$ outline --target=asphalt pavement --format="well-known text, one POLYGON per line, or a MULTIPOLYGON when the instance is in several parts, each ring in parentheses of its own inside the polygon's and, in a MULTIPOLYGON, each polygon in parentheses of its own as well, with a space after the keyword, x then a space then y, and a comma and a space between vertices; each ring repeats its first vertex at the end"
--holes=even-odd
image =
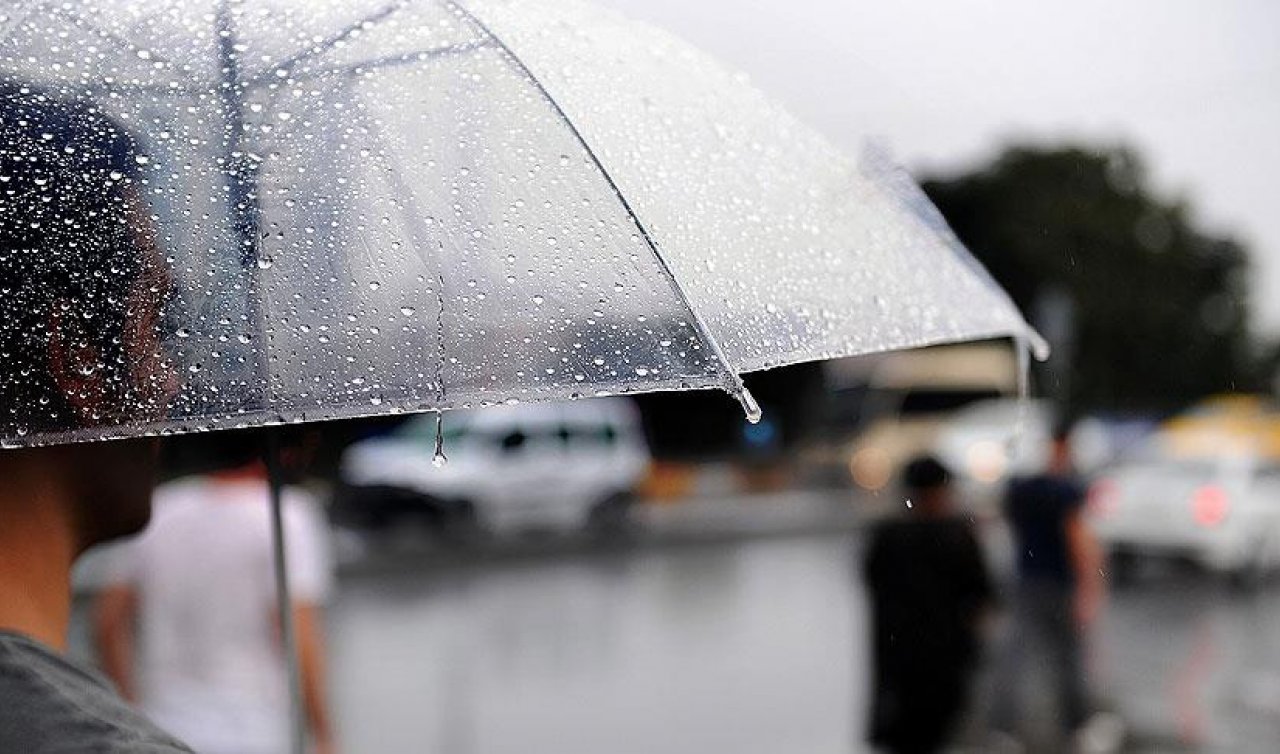
MULTIPOLYGON (((706 752, 828 754, 866 751, 862 740, 868 696, 867 612, 857 569, 859 524, 849 500, 839 495, 783 495, 705 500, 678 506, 645 506, 638 528, 621 540, 541 535, 462 548, 429 540, 419 532, 400 532, 360 545, 347 541, 339 593, 329 613, 334 705, 344 752, 440 752, 444 754, 558 753, 702 754, 706 752)), ((1271 581, 1242 592, 1213 577, 1180 568, 1149 568, 1132 583, 1113 589, 1109 607, 1090 645, 1089 663, 1099 704, 1118 714, 1127 732, 1124 752, 1260 752, 1280 751, 1280 582, 1271 581)), ((988 529, 994 562, 1007 560, 999 530, 988 529)), ((982 750, 972 737, 960 750, 982 750)))

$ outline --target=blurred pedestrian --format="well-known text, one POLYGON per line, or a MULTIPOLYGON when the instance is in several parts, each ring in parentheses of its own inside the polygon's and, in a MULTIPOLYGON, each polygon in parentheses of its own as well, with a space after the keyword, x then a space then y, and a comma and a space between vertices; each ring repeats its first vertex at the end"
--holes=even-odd
POLYGON ((1058 427, 1052 436, 1049 463, 1043 473, 1011 480, 1007 495, 1006 512, 1017 554, 1017 573, 1012 599, 1012 620, 1001 663, 997 666, 992 726, 1009 736, 1017 732, 1021 691, 1028 651, 1033 648, 1046 653, 1055 675, 1058 720, 1065 740, 1085 726, 1089 713, 1081 647, 1086 630, 1094 620, 1105 596, 1100 549, 1084 518, 1085 489, 1074 473, 1068 427, 1058 427))
MULTIPOLYGON (((272 573, 271 520, 265 467, 256 462, 232 470, 174 481, 156 490, 154 520, 145 534, 111 552, 107 584, 95 609, 96 635, 103 666, 124 694, 137 701, 150 717, 186 738, 201 754, 278 754, 290 748, 290 703, 272 573)), ((282 501, 287 563, 307 718, 315 752, 333 752, 333 740, 326 703, 321 608, 331 588, 332 577, 326 530, 314 500, 298 488, 286 487, 282 501)))
MULTIPOLYGON (((0 346, 0 425, 9 437, 43 431, 86 440, 107 417, 148 420, 162 414, 173 390, 173 373, 160 348, 160 309, 169 289, 166 269, 146 222, 145 204, 140 200, 135 142, 122 126, 88 104, 62 98, 29 84, 0 79, 0 346)), ((130 708, 100 676, 64 658, 71 605, 70 574, 74 560, 93 545, 138 531, 149 519, 156 447, 149 439, 0 451, 0 712, 0 752, 188 752, 185 747, 130 708)))
POLYGON ((994 594, 988 572, 971 524, 953 510, 950 473, 933 457, 920 457, 906 465, 903 476, 908 508, 907 515, 880 523, 870 534, 864 571, 871 597, 874 626, 875 691, 870 734, 872 742, 896 754, 921 754, 939 750, 948 738, 966 704, 968 689, 978 653, 980 624, 994 594))

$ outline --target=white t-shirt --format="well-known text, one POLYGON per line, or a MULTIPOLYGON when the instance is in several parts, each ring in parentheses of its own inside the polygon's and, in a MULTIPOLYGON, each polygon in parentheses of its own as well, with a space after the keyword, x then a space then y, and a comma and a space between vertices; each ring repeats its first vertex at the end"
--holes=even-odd
MULTIPOLYGON (((276 618, 269 501, 265 481, 195 478, 164 485, 155 492, 153 520, 146 531, 111 554, 108 570, 111 583, 133 585, 139 596, 137 675, 141 706, 151 719, 200 752, 249 754, 286 752, 289 740, 287 683, 276 618)), ((293 601, 317 604, 325 600, 332 584, 332 566, 325 526, 315 502, 302 491, 286 489, 283 503, 288 575, 293 601)))

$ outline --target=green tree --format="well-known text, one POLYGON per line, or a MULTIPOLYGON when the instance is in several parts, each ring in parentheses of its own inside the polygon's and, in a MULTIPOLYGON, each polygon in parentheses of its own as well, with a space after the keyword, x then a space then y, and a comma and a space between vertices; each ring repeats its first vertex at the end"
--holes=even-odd
POLYGON ((1040 390, 1065 402, 1071 410, 1173 410, 1209 393, 1248 388, 1256 383, 1250 364, 1249 315, 1246 293, 1248 258, 1240 242, 1195 228, 1186 205, 1154 194, 1138 156, 1129 149, 1046 148, 1011 146, 988 165, 962 175, 926 180, 923 187, 964 242, 1029 315, 1053 291, 1065 294, 1073 304, 1074 337, 1065 391, 1043 378, 1040 390))

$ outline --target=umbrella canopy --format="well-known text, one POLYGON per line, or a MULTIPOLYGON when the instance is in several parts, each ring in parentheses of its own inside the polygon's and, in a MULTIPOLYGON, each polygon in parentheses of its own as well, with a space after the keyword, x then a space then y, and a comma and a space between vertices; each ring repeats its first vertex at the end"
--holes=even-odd
POLYGON ((517 0, 94 0, 76 3, 17 0, 0 5, 0 272, 4 315, 0 322, 0 442, 23 445, 635 391, 719 387, 756 412, 739 374, 794 362, 974 338, 1032 336, 1018 312, 951 235, 908 178, 875 159, 858 166, 713 61, 667 35, 577 2, 517 0))

